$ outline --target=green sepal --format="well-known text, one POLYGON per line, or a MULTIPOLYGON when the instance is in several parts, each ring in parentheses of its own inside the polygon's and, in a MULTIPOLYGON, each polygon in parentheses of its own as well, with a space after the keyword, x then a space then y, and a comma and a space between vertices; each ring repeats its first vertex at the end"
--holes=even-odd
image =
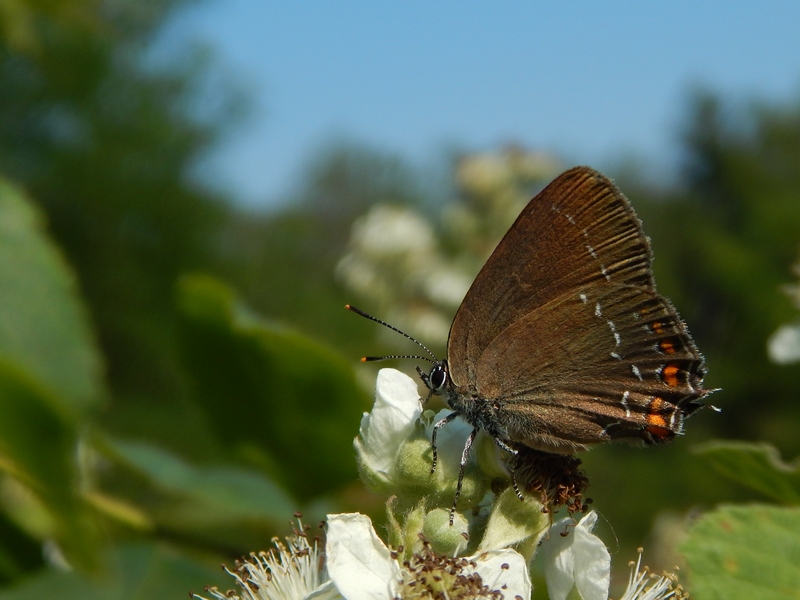
MULTIPOLYGON (((535 540, 534 548, 543 535, 548 531, 551 523, 550 513, 543 512, 544 507, 537 497, 529 496, 521 501, 513 488, 509 487, 496 497, 479 547, 480 551, 486 551, 521 545, 529 541, 535 540)), ((527 560, 531 557, 524 555, 527 560)))

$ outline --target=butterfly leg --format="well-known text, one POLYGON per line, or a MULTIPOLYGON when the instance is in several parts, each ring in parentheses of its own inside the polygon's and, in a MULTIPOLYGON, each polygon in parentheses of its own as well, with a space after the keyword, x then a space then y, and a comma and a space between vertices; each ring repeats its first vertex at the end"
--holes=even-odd
POLYGON ((419 375, 423 382, 429 390, 428 394, 422 404, 427 404, 431 397, 434 393, 434 389, 430 382, 430 378, 428 374, 423 371, 418 365, 416 369, 419 375))
POLYGON ((462 454, 460 465, 460 469, 458 478, 456 491, 452 507, 450 513, 449 523, 452 526, 454 522, 454 516, 458 500, 461 492, 463 479, 470 450, 476 436, 479 430, 476 428, 471 432, 466 441, 462 454))
POLYGON ((522 501, 525 500, 518 487, 516 477, 516 467, 518 452, 517 450, 511 447, 498 437, 493 438, 498 447, 505 451, 509 452, 514 458, 513 462, 508 468, 510 472, 513 488, 518 498, 522 501))
POLYGON ((453 421, 457 417, 459 413, 453 412, 433 425, 433 429, 431 442, 432 450, 432 465, 430 473, 434 473, 437 463, 437 446, 436 442, 438 429, 453 421))
POLYGON ((521 492, 520 491, 517 482, 515 474, 515 470, 511 470, 511 476, 513 488, 517 496, 520 501, 524 501, 525 499, 521 492))
POLYGON ((517 456, 518 452, 517 450, 511 447, 498 437, 493 437, 494 440, 497 446, 515 456, 517 456))

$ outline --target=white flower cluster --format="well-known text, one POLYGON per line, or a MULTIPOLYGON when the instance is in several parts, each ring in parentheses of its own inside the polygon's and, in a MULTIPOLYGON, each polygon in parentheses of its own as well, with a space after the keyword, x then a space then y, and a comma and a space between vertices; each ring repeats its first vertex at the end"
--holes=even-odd
MULTIPOLYGON (((465 558, 432 557, 423 555, 401 562, 397 553, 389 549, 378 536, 368 516, 354 513, 328 515, 324 565, 319 558, 317 548, 308 544, 305 537, 294 537, 275 551, 253 556, 230 573, 237 579, 241 591, 238 595, 209 588, 209 593, 218 600, 380 600, 410 597, 406 592, 426 586, 430 595, 415 596, 434 598, 439 590, 451 598, 530 598, 532 590, 527 562, 521 554, 510 548, 483 551, 465 558), (439 582, 449 587, 437 590, 439 582)), ((567 536, 553 536, 542 544, 543 552, 554 558, 547 569, 548 587, 551 599, 564 600, 575 586, 584 600, 607 600, 610 560, 607 550, 590 531, 596 518, 592 513, 580 521, 567 536)))
MULTIPOLYGON (((446 478, 455 479, 462 445, 469 429, 454 423, 442 431, 440 451, 441 470, 448 473, 440 479, 430 473, 430 432, 422 422, 424 417, 416 385, 411 378, 391 368, 379 371, 373 411, 364 415, 355 445, 362 476, 372 489, 393 490, 398 496, 389 502, 388 545, 378 536, 369 517, 356 513, 327 515, 324 554, 301 527, 283 543, 276 541, 273 551, 253 555, 230 572, 241 589, 237 592, 222 592, 212 587, 207 591, 216 600, 390 600, 398 598, 529 599, 532 592, 529 570, 534 557, 543 567, 551 600, 565 600, 576 593, 584 600, 607 600, 610 582, 610 555, 604 543, 592 532, 598 515, 591 511, 576 523, 572 516, 553 523, 536 500, 521 501, 510 487, 496 497, 477 483, 478 475, 465 476, 465 499, 476 507, 469 516, 482 521, 482 538, 468 556, 460 556, 468 547, 469 518, 458 511, 451 526, 449 509, 429 506, 446 478), (404 493, 423 498, 404 512, 401 524, 393 509, 404 493), (493 498, 488 510, 486 498, 493 498)), ((631 574, 624 600, 676 600, 684 597, 673 576, 653 577, 641 564, 641 554, 631 574)), ((451 501, 455 490, 451 484, 442 496, 443 503, 451 501)))

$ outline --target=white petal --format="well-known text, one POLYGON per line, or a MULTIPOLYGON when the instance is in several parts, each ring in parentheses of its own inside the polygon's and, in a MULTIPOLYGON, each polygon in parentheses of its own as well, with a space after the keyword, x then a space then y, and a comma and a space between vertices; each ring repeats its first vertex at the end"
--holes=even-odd
POLYGON ((591 532, 597 521, 597 513, 593 511, 584 517, 575 528, 573 548, 575 559, 575 584, 583 600, 607 600, 610 582, 610 555, 604 543, 595 535, 591 532))
POLYGON ((385 600, 395 597, 397 582, 399 578, 399 567, 387 548, 376 534, 368 517, 357 513, 327 515, 328 525, 326 547, 327 568, 329 576, 343 597, 349 600, 385 600))
POLYGON ((562 536, 566 528, 574 526, 574 521, 570 518, 566 518, 557 522, 551 527, 548 538, 543 542, 537 555, 538 559, 544 563, 544 570, 550 600, 565 600, 574 586, 574 555, 571 548, 572 544, 572 535, 562 536))
POLYGON ((549 539, 543 543, 538 555, 544 563, 544 569, 549 593, 551 600, 565 600, 575 586, 584 600, 607 600, 610 581, 610 556, 604 543, 591 532, 597 520, 597 514, 593 511, 587 514, 576 526, 571 518, 562 519, 551 527, 549 539), (568 535, 562 536, 565 531, 568 535))
POLYGON ((527 564, 523 556, 511 549, 503 549, 483 553, 467 560, 474 560, 477 565, 475 571, 480 575, 483 582, 491 591, 500 590, 505 598, 521 597, 526 599, 530 597, 532 590, 527 564))
POLYGON ((393 466, 401 443, 410 436, 422 411, 417 385, 415 381, 406 375, 394 369, 379 370, 376 386, 376 397, 371 413, 365 413, 361 421, 360 436, 364 457, 372 471, 389 475, 393 466))
POLYGON ((303 600, 339 600, 343 598, 336 588, 333 581, 327 581, 312 592, 305 596, 303 600))

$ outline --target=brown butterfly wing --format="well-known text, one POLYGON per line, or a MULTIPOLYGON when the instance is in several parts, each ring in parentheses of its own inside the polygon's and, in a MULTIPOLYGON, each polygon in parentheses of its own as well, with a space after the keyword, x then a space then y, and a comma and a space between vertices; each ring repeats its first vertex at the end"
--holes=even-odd
POLYGON ((475 381, 475 368, 484 350, 501 332, 521 318, 563 294, 565 290, 583 287, 601 277, 612 282, 652 288, 654 284, 650 270, 651 250, 638 220, 624 196, 605 176, 588 167, 575 167, 559 176, 531 200, 498 245, 476 278, 455 316, 448 341, 448 354, 451 376, 458 386, 475 381))

